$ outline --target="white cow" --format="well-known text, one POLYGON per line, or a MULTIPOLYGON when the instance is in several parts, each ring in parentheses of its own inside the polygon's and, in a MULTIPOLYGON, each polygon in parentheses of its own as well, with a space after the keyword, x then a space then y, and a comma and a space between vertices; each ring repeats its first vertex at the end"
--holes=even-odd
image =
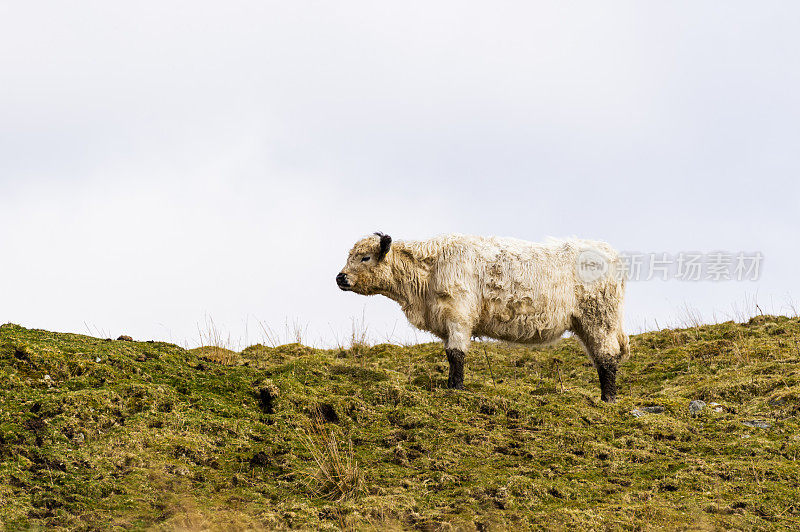
POLYGON ((411 324, 443 339, 450 368, 447 387, 463 389, 463 364, 472 337, 487 337, 523 344, 541 344, 555 341, 567 330, 575 332, 598 371, 602 401, 615 402, 617 363, 629 352, 629 340, 622 327, 624 277, 618 254, 605 242, 571 239, 535 243, 511 238, 469 236, 450 234, 423 241, 393 242, 388 235, 376 233, 357 242, 351 250, 345 266, 335 279, 340 289, 366 295, 381 294, 399 303, 411 324))

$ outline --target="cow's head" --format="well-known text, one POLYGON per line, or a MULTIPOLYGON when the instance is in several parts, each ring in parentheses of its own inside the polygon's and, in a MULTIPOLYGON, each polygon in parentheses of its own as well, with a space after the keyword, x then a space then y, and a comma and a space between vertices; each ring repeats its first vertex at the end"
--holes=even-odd
POLYGON ((376 233, 358 241, 349 252, 347 262, 342 270, 336 277, 336 282, 340 289, 366 295, 376 294, 387 287, 391 272, 386 260, 386 256, 390 251, 392 241, 391 237, 382 233, 376 233))

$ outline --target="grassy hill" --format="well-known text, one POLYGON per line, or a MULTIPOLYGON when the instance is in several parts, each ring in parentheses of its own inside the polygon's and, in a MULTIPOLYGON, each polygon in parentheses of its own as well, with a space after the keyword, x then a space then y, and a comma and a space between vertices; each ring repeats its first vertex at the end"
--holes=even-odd
POLYGON ((355 346, 347 350, 316 350, 296 344, 273 348, 254 346, 239 353, 211 348, 188 351, 166 343, 114 341, 3 325, 0 331, 0 522, 5 529, 275 529, 395 528, 491 530, 512 527, 559 529, 655 528, 678 529, 780 529, 800 526, 800 319, 762 315, 744 324, 729 323, 641 334, 632 338, 632 357, 621 366, 619 403, 601 404, 596 374, 573 338, 539 350, 494 343, 476 343, 469 354, 464 393, 445 390, 447 364, 440 344, 355 346), (707 404, 695 413, 689 409, 693 399, 707 404))

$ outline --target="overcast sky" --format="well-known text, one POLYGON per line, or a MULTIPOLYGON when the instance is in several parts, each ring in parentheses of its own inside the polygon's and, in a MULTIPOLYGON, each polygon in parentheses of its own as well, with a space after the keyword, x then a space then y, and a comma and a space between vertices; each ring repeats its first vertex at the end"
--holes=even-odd
POLYGON ((363 317, 374 340, 415 340, 395 302, 340 292, 333 281, 354 240, 379 229, 399 240, 425 238, 446 232, 512 236, 531 240, 572 235, 606 240, 619 249, 638 251, 762 251, 761 280, 748 282, 639 281, 628 284, 626 321, 631 332, 679 321, 684 305, 721 320, 755 296, 764 311, 789 312, 790 301, 798 302, 800 171, 800 5, 796 2, 279 2, 2 2, 0 15, 0 319, 31 327, 197 344, 197 326, 208 316, 238 344, 259 342, 259 319, 281 334, 286 320, 306 326, 305 343, 330 344, 348 335, 351 317, 363 317))

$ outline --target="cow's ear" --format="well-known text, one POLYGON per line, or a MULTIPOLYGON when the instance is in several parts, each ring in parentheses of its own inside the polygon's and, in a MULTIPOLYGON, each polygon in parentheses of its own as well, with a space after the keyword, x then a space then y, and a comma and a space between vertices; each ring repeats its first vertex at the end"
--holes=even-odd
POLYGON ((380 237, 380 249, 377 258, 378 262, 379 261, 383 260, 388 253, 390 249, 392 241, 392 238, 388 235, 378 232, 374 234, 380 237))

